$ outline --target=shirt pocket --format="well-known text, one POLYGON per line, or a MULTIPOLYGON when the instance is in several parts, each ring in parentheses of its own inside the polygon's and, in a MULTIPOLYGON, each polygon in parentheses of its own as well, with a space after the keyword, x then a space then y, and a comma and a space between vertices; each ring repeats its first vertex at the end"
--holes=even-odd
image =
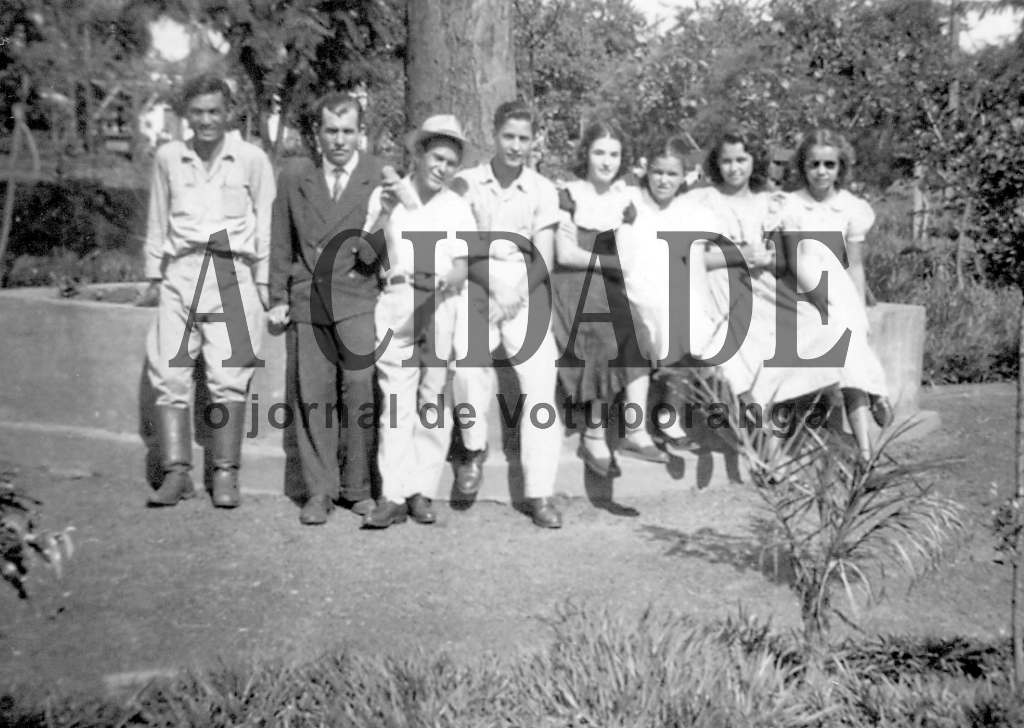
POLYGON ((204 200, 200 189, 190 180, 181 178, 172 181, 170 200, 170 214, 175 217, 192 216, 198 218, 202 215, 202 210, 208 202, 204 200))
POLYGON ((222 188, 222 200, 224 213, 225 217, 232 218, 246 217, 250 209, 250 198, 247 186, 227 181, 222 188))

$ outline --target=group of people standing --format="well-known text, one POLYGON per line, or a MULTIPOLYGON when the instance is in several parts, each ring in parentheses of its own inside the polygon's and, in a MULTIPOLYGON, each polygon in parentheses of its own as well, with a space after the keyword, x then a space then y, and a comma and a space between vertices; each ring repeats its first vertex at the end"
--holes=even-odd
MULTIPOLYGON (((247 390, 264 325, 293 328, 288 364, 305 498, 299 517, 304 525, 324 524, 339 503, 361 517, 364 528, 383 529, 407 520, 434 523, 433 505, 451 443, 452 410, 473 412, 473 426, 460 430, 465 452, 456 464, 455 488, 470 497, 480 489, 487 454, 487 418, 496 398, 492 366, 451 366, 478 356, 469 331, 486 331, 489 352, 503 345, 519 383, 521 412, 555 406, 557 387, 586 410, 578 454, 595 476, 616 477, 622 472, 607 438, 609 405, 618 396, 646 412, 652 378, 686 376, 686 365, 733 346, 735 353, 712 367, 742 399, 767 405, 836 386, 843 390, 851 425, 863 457, 871 456, 868 417, 886 425, 891 417, 882 367, 868 345, 861 244, 874 219, 869 205, 844 190, 853 156, 844 139, 826 130, 808 134, 795 157, 805 186, 792 194, 761 192, 767 167, 758 145, 744 135, 724 134, 710 147, 705 170, 711 185, 685 192, 685 146, 672 138, 648 151, 646 172, 638 185, 626 184, 627 142, 615 122, 593 122, 582 133, 574 180, 559 188, 526 164, 539 129, 535 111, 519 100, 500 105, 494 117, 494 158, 459 172, 468 139, 457 117, 432 115, 406 137, 412 165, 405 176, 358 149, 363 123, 361 104, 348 94, 328 93, 309 108, 315 154, 287 161, 276 178, 263 151, 228 133, 231 93, 224 80, 205 75, 187 83, 181 103, 195 135, 187 142, 169 142, 157 151, 151 191, 146 270, 160 310, 147 345, 149 376, 156 390, 163 477, 148 503, 167 507, 191 496, 190 361, 203 352, 212 404, 223 406, 224 419, 212 433, 212 502, 226 509, 240 504, 238 477, 247 390), (779 307, 788 307, 802 359, 827 356, 850 330, 847 355, 829 366, 764 366, 777 352, 779 307), (810 239, 775 248, 764 241, 778 230, 839 231, 849 260, 841 261, 810 239), (682 265, 691 283, 689 337, 673 335, 670 273, 682 265), (740 331, 729 286, 738 273, 752 300, 749 327, 740 331), (376 429, 340 426, 339 417, 380 401, 376 429), (703 231, 703 238, 683 252, 659 242, 660 231, 703 231), (829 296, 799 299, 796 290, 813 291, 823 271, 829 272, 829 296), (429 425, 420 418, 421 405, 436 403, 448 413, 429 425), (498 231, 484 252, 458 237, 498 231), (530 317, 550 312, 538 336, 530 317), (373 498, 374 468, 380 471, 380 494, 373 498), (425 248, 433 251, 433 266, 423 266, 425 248), (205 275, 211 259, 218 275, 205 275)), ((563 518, 553 500, 562 431, 525 414, 518 418, 525 496, 533 523, 543 528, 561 528, 563 518)), ((637 427, 616 443, 616 452, 658 463, 694 447, 676 416, 652 428, 637 427)))

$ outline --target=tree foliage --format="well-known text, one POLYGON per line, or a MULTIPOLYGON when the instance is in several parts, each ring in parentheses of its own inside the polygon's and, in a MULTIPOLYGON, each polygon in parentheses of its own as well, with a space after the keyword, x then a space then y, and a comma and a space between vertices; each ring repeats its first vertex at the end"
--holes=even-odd
POLYGON ((788 146, 810 125, 834 126, 865 142, 861 145, 883 155, 913 143, 917 129, 927 126, 922 100, 944 100, 960 59, 951 52, 946 6, 931 0, 883 0, 774 0, 760 5, 738 0, 711 0, 680 11, 673 26, 657 38, 628 4, 590 0, 517 0, 517 31, 520 89, 547 115, 552 145, 564 144, 576 135, 580 119, 599 112, 617 115, 631 138, 640 144, 685 130, 702 143, 724 125, 747 127, 772 144, 788 146))
POLYGON ((563 152, 578 135, 582 120, 612 109, 624 90, 618 86, 642 61, 647 23, 629 0, 513 0, 518 84, 521 95, 535 103, 545 119, 549 145, 563 152))
POLYGON ((6 40, 0 48, 0 89, 3 93, 4 119, 13 119, 10 108, 20 98, 31 103, 30 119, 34 126, 47 125, 60 131, 72 148, 91 149, 96 139, 98 119, 113 99, 141 78, 136 62, 146 47, 146 36, 123 13, 119 0, 83 3, 66 0, 13 0, 0 15, 0 34, 6 40))
POLYGON ((286 123, 294 123, 302 106, 313 97, 329 90, 348 90, 363 86, 372 88, 393 81, 393 69, 400 56, 404 39, 403 8, 402 0, 256 0, 137 0, 133 7, 142 7, 150 19, 163 15, 199 25, 219 35, 227 45, 227 66, 244 82, 241 97, 251 105, 250 113, 259 120, 260 133, 267 147, 276 150, 282 142, 284 124, 279 124, 274 139, 270 138, 268 119, 277 112, 286 123))

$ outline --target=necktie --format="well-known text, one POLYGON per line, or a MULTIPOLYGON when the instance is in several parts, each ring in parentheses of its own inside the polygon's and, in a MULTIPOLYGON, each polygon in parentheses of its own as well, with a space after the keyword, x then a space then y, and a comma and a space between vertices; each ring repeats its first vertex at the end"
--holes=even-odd
POLYGON ((346 171, 342 168, 336 168, 333 172, 334 179, 332 189, 332 197, 334 201, 338 201, 340 198, 344 189, 345 183, 344 177, 346 171))

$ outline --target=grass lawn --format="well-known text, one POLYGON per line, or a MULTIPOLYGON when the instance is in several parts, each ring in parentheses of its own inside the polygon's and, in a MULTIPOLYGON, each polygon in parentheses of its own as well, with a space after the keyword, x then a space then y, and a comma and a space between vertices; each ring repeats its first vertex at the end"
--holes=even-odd
MULTIPOLYGON (((282 496, 250 496, 237 512, 217 512, 203 499, 163 511, 145 510, 142 482, 102 480, 86 472, 50 472, 0 444, 0 457, 31 495, 45 502, 43 527, 74 525, 77 551, 60 583, 40 568, 30 582, 31 602, 21 604, 10 591, 0 592, 0 679, 21 702, 21 716, 46 692, 113 696, 105 706, 122 718, 146 703, 145 725, 196 723, 180 705, 189 705, 206 717, 219 704, 225 712, 208 724, 323 724, 325 715, 351 714, 340 725, 363 725, 370 714, 379 725, 542 725, 550 714, 554 725, 739 725, 742 714, 779 718, 751 725, 787 725, 809 715, 820 686, 794 680, 799 661, 785 635, 798 625, 798 606, 782 575, 773 573, 749 524, 757 501, 743 485, 665 494, 630 502, 619 516, 577 500, 565 504, 566 527, 560 532, 543 532, 507 506, 482 503, 463 513, 441 506, 439 524, 428 528, 411 523, 378 533, 359 531, 356 517, 339 512, 325 528, 301 528, 295 507, 282 496), (690 698, 703 689, 751 701, 708 712, 690 698), (174 676, 172 682, 130 693, 154 674, 174 676), (336 682, 313 690, 319 676, 336 682)), ((987 530, 993 481, 1006 493, 1013 481, 1014 386, 1000 384, 945 387, 925 392, 923 406, 941 412, 943 430, 897 449, 900 459, 948 464, 926 476, 967 506, 973 537, 949 568, 911 589, 896 581, 883 604, 866 615, 859 633, 840 627, 838 637, 856 635, 862 646, 847 656, 857 668, 825 702, 863 707, 889 690, 872 665, 886 660, 864 652, 881 634, 945 640, 962 637, 972 646, 1001 641, 1008 625, 1009 571, 994 563, 993 540, 987 530)), ((982 725, 1001 725, 981 682, 943 697, 947 682, 895 688, 903 700, 917 695, 940 714, 982 715, 982 725)), ((1002 667, 982 670, 999 685, 1002 667)), ((941 679, 962 680, 951 667, 941 679)), ((902 721, 913 708, 899 702, 902 721)))

